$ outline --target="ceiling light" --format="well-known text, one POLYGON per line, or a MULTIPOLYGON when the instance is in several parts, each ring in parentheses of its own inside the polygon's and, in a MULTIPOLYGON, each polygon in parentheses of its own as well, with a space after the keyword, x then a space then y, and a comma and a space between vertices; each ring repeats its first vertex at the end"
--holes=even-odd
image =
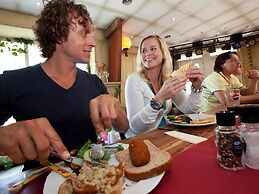
POLYGON ((233 43, 232 44, 233 49, 237 49, 241 48, 241 46, 240 41, 237 41, 233 43))
POLYGON ((203 52, 202 48, 198 48, 200 49, 196 49, 195 52, 196 55, 202 55, 203 53, 203 52))
POLYGON ((132 0, 122 0, 122 4, 126 5, 130 5, 132 2, 132 0))
POLYGON ((228 43, 227 43, 220 48, 223 50, 230 50, 231 49, 231 45, 228 43))
POLYGON ((253 46, 257 44, 256 43, 255 39, 250 39, 252 40, 248 40, 250 41, 248 42, 249 46, 253 46))
POLYGON ((192 57, 192 50, 187 50, 189 51, 186 51, 185 55, 187 56, 185 57, 192 57))
POLYGON ((212 45, 208 47, 209 54, 210 53, 212 53, 216 52, 216 46, 214 45, 212 45))
POLYGON ((169 34, 164 37, 166 39, 167 39, 172 37, 173 36, 169 34))
POLYGON ((174 55, 174 59, 177 60, 181 59, 181 54, 179 53, 177 53, 174 55))

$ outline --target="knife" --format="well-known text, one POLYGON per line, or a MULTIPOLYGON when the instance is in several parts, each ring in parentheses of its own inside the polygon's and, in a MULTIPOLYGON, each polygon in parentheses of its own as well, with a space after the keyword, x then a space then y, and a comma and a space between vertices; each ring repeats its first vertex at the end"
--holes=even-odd
POLYGON ((76 157, 72 157, 68 160, 62 160, 66 162, 66 163, 70 163, 68 164, 75 166, 79 166, 81 168, 83 164, 84 163, 88 163, 94 166, 99 166, 97 165, 104 166, 105 166, 105 164, 97 161, 91 160, 85 160, 81 158, 76 157))
MULTIPOLYGON (((82 159, 82 158, 71 156, 70 159, 63 159, 61 160, 65 162, 65 164, 69 165, 69 167, 73 170, 77 171, 82 167, 83 163, 88 163, 95 166, 99 165, 104 166, 105 166, 104 164, 96 161, 90 160, 92 161, 82 159)), ((59 158, 58 153, 52 150, 51 151, 51 156, 54 156, 59 158)))
POLYGON ((61 167, 56 164, 52 163, 47 160, 43 160, 45 161, 41 161, 40 164, 42 164, 42 165, 47 167, 52 170, 64 177, 66 178, 67 177, 70 175, 70 172, 67 170, 61 167))

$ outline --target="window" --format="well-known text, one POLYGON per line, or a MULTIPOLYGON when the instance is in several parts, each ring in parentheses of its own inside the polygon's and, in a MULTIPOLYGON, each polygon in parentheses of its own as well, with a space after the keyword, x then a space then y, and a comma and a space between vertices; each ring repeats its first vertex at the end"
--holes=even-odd
MULTIPOLYGON (((21 68, 26 67, 25 54, 18 54, 17 56, 11 55, 13 54, 9 51, 8 47, 4 47, 6 48, 3 48, 3 52, 0 52, 0 74, 4 73, 3 72, 3 71, 8 70, 18 69, 21 68)), ((6 42, 8 41, 4 41, 2 42, 6 42)))
MULTIPOLYGON (((16 56, 12 55, 12 53, 7 49, 9 48, 3 48, 4 52, 0 53, 0 74, 7 70, 11 70, 23 68, 28 66, 32 66, 43 62, 47 59, 41 56, 41 52, 39 48, 36 44, 32 45, 28 45, 28 53, 26 54, 22 54, 20 53, 16 56)), ((91 54, 90 61, 90 71, 92 74, 96 72, 95 65, 95 49, 93 49, 91 54)), ((88 72, 89 71, 87 65, 88 64, 79 63, 78 62, 77 67, 83 70, 88 72)))
POLYGON ((41 56, 41 52, 39 48, 36 44, 32 44, 34 45, 28 45, 28 53, 27 58, 28 56, 28 63, 27 61, 28 66, 33 66, 33 65, 41 63, 45 61, 46 59, 42 57, 41 56))

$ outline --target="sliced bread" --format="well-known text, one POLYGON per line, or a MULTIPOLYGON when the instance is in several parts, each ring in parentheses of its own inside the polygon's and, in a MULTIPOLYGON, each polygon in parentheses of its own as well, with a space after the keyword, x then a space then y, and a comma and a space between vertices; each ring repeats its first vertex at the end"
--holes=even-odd
POLYGON ((187 76, 187 72, 192 65, 192 63, 188 63, 182 66, 178 69, 172 72, 171 77, 180 76, 178 75, 186 77, 187 76))
POLYGON ((161 150, 154 145, 149 141, 148 140, 144 140, 144 141, 148 148, 150 152, 150 161, 146 165, 139 167, 134 166, 131 162, 129 153, 129 149, 126 149, 115 154, 116 158, 119 162, 123 162, 125 165, 125 175, 128 179, 136 181, 150 178, 157 175, 162 173, 170 168, 171 160, 171 156, 168 152, 164 151, 161 150))

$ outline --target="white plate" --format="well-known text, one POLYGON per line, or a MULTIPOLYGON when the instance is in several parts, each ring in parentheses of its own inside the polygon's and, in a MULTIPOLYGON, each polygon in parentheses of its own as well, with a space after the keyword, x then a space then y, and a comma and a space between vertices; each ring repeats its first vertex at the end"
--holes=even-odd
MULTIPOLYGON (((150 192, 155 188, 162 178, 164 174, 165 173, 163 173, 159 175, 145 180, 137 181, 139 182, 128 180, 130 179, 125 178, 124 187, 122 193, 123 194, 135 194, 137 193, 146 194, 150 192)), ((44 185, 43 194, 57 194, 59 186, 65 181, 65 178, 55 172, 51 172, 47 177, 47 178, 44 185)), ((109 164, 113 164, 117 165, 118 161, 116 159, 114 155, 109 161, 109 164)), ((124 148, 128 148, 128 144, 122 144, 124 148)))
MULTIPOLYGON (((169 123, 174 125, 181 126, 204 126, 216 124, 216 118, 214 122, 205 123, 195 124, 187 124, 186 122, 186 124, 174 122, 170 122, 169 120, 169 123)), ((206 114, 200 113, 202 114, 184 114, 190 117, 191 119, 195 119, 203 117, 215 117, 215 115, 210 114, 206 114)))

